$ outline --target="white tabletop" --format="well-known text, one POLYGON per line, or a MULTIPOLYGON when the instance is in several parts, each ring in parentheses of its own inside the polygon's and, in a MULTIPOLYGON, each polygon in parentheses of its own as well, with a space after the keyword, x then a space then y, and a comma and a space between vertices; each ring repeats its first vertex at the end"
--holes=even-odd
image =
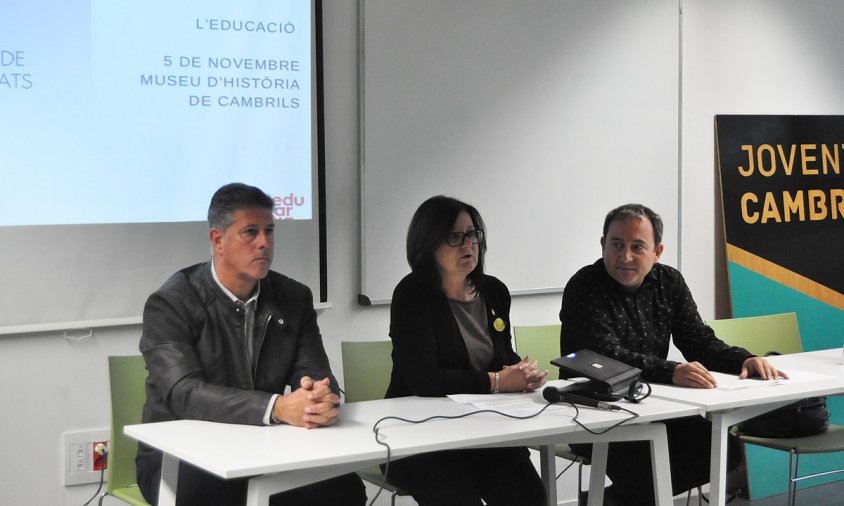
MULTIPOLYGON (((386 448, 376 443, 372 429, 375 422, 384 416, 399 416, 407 419, 418 420, 434 415, 460 415, 476 410, 472 406, 457 403, 445 398, 407 397, 345 404, 338 425, 311 430, 287 425, 261 426, 239 425, 187 420, 125 426, 124 431, 127 435, 224 478, 243 477, 348 462, 383 462, 386 457, 386 448)), ((421 424, 412 424, 395 420, 381 422, 381 431, 395 458, 427 451, 501 444, 512 442, 525 445, 535 441, 558 439, 560 435, 582 431, 572 420, 575 409, 561 403, 530 420, 513 420, 490 412, 455 420, 434 420, 421 424)), ((619 403, 640 414, 632 423, 641 423, 697 414, 701 411, 693 406, 650 397, 640 404, 619 403)), ((600 430, 631 416, 619 411, 606 411, 581 406, 579 421, 594 430, 600 430)))
POLYGON ((794 368, 837 377, 844 378, 844 349, 840 348, 831 349, 768 357, 768 360, 781 369, 785 369, 794 368))
POLYGON ((783 380, 772 386, 763 386, 752 388, 725 390, 719 388, 709 389, 701 389, 662 384, 652 384, 653 395, 660 398, 689 403, 702 407, 708 412, 728 410, 756 405, 764 405, 796 400, 812 395, 833 395, 842 391, 844 375, 838 373, 834 375, 831 369, 824 372, 823 368, 808 369, 812 364, 803 360, 781 360, 788 356, 770 357, 774 365, 787 373, 791 368, 795 370, 795 381, 783 380), (810 379, 799 374, 802 370, 813 375, 810 379))
POLYGON ((729 426, 802 398, 813 396, 835 395, 844 392, 844 368, 841 364, 842 349, 837 349, 769 357, 770 361, 779 369, 787 373, 793 371, 793 380, 783 380, 774 385, 732 390, 717 389, 699 389, 659 384, 652 385, 653 395, 660 398, 689 403, 701 407, 713 424, 710 485, 710 504, 721 506, 725 504, 726 449, 729 426))
MULTIPOLYGON (((417 421, 435 415, 460 415, 476 410, 471 405, 461 404, 446 398, 402 398, 361 402, 344 405, 339 423, 334 426, 310 430, 286 425, 266 426, 250 426, 186 420, 125 426, 126 434, 161 450, 168 455, 193 464, 223 478, 245 477, 320 468, 360 468, 386 461, 386 448, 375 442, 373 426, 383 416, 396 416, 417 421)), ((568 405, 559 403, 535 418, 516 420, 492 413, 483 413, 456 420, 433 420, 419 425, 391 419, 380 424, 383 441, 390 445, 392 459, 424 452, 468 447, 544 444, 567 441, 587 441, 595 438, 571 421, 576 411, 568 405)), ((701 414, 698 407, 653 397, 639 404, 619 403, 640 415, 630 423, 641 424, 671 418, 701 414)), ((629 417, 628 413, 580 407, 579 421, 592 430, 601 430, 629 417)), ((535 398, 537 410, 544 405, 539 391, 530 395, 535 398)))

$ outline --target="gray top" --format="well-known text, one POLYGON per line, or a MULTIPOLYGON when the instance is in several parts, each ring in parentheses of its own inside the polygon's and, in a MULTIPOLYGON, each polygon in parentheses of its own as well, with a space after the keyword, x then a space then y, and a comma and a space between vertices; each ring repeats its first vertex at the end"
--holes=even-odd
POLYGON ((448 301, 466 345, 471 365, 476 369, 482 371, 488 370, 493 358, 493 344, 487 329, 486 307, 483 298, 476 296, 472 301, 462 301, 449 298, 448 301))

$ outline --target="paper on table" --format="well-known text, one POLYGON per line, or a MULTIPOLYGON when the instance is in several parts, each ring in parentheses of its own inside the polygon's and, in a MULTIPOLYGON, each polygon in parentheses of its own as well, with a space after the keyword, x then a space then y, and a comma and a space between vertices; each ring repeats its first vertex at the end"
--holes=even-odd
MULTIPOLYGON (((548 403, 542 396, 542 389, 533 392, 525 393, 505 393, 493 395, 487 394, 453 394, 447 396, 454 401, 463 404, 470 404, 480 409, 488 409, 500 411, 515 416, 523 416, 535 413, 548 403)), ((564 380, 548 381, 544 388, 548 386, 563 387, 571 382, 564 380)), ((556 404, 548 408, 548 410, 565 408, 566 404, 556 404)))
POLYGON ((774 386, 781 384, 829 378, 832 376, 807 371, 797 370, 782 370, 788 375, 788 379, 779 378, 781 379, 762 380, 756 377, 741 379, 736 375, 732 375, 716 372, 711 372, 718 385, 717 389, 726 391, 744 389, 774 386))
POLYGON ((755 378, 740 379, 737 375, 733 375, 716 372, 710 372, 717 382, 717 389, 726 391, 764 387, 774 386, 780 383, 781 379, 767 380, 763 380, 755 378))

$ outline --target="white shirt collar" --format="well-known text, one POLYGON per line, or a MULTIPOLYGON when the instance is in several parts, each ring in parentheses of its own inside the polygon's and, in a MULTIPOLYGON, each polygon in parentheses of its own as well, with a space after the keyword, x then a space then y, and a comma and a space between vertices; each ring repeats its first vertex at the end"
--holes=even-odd
MULTIPOLYGON (((239 302, 240 300, 237 296, 232 293, 229 289, 225 287, 219 279, 216 270, 214 263, 212 258, 211 265, 212 277, 216 283, 229 298, 234 302, 239 302)), ((252 301, 256 301, 260 293, 260 282, 257 282, 255 289, 249 299, 244 303, 249 305, 252 301)))

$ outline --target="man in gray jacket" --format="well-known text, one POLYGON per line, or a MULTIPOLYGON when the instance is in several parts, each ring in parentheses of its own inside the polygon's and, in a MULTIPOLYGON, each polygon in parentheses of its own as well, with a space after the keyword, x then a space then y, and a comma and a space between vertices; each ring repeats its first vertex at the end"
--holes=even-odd
MULTIPOLYGON (((274 242, 273 199, 261 190, 238 182, 221 187, 213 196, 208 213, 212 259, 177 272, 149 297, 144 309, 140 346, 148 371, 143 422, 191 419, 254 425, 286 424, 315 429, 335 423, 339 414, 338 384, 331 372, 318 327, 310 290, 304 285, 270 269, 274 242), (288 385, 292 392, 282 395, 288 385)), ((247 480, 223 480, 186 463, 180 463, 177 505, 238 505, 245 504, 247 480)), ((363 484, 355 474, 349 474, 273 496, 272 503, 312 505, 350 504, 363 505, 366 500, 363 484)), ((136 457, 138 482, 144 497, 152 504, 157 504, 162 458, 161 453, 141 443, 136 457)))

